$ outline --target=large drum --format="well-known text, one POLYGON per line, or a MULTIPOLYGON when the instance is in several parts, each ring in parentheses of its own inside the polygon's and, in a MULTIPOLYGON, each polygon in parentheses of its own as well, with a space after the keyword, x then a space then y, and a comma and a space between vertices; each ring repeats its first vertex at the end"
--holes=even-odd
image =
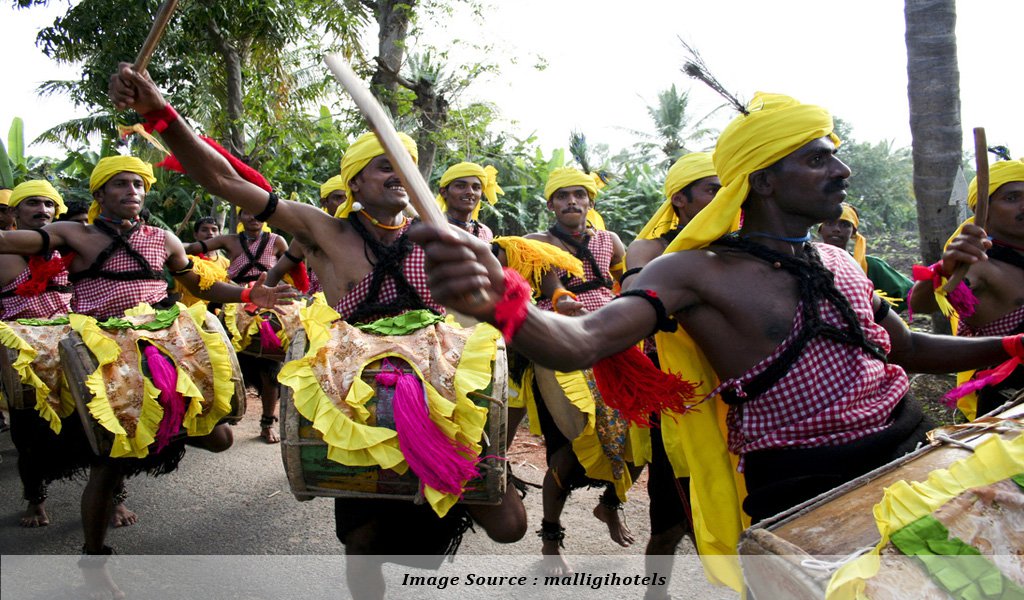
POLYGON ((207 435, 220 422, 236 424, 245 414, 245 391, 238 362, 229 339, 217 318, 198 303, 188 310, 179 304, 173 311, 180 311, 173 321, 156 326, 154 314, 140 314, 120 319, 118 326, 109 328, 87 317, 72 315, 72 332, 58 344, 62 366, 92 450, 99 456, 144 458, 164 413, 156 399, 160 394, 142 350, 147 345, 155 346, 175 367, 178 379, 176 388, 184 397, 186 411, 172 438, 207 435))
MULTIPOLYGON (((573 405, 566 393, 558 373, 550 369, 534 364, 534 377, 541 395, 541 399, 559 430, 568 440, 574 440, 582 434, 587 424, 587 416, 573 405)), ((582 372, 590 389, 597 394, 596 382, 591 369, 582 372)))
POLYGON ((291 303, 279 305, 271 309, 261 308, 248 311, 242 304, 227 304, 221 314, 225 328, 229 333, 237 353, 277 361, 284 361, 291 341, 297 331, 301 330, 301 322, 299 312, 305 303, 296 301, 291 303))
POLYGON ((322 332, 310 331, 315 340, 308 351, 305 332, 297 334, 288 352, 289 360, 282 371, 281 420, 283 459, 291 490, 299 501, 318 496, 422 500, 421 482, 399 453, 400 464, 391 469, 382 467, 391 451, 401 451, 395 431, 395 389, 378 384, 376 378, 385 357, 390 364, 407 371, 415 370, 439 395, 429 402, 431 419, 439 420, 448 434, 456 431, 459 442, 479 448, 478 478, 467 481, 459 501, 476 504, 498 504, 505 494, 507 366, 504 343, 497 331, 486 343, 474 342, 473 329, 458 329, 439 322, 407 335, 389 336, 363 332, 339 320, 322 332), (468 361, 463 353, 471 346, 489 352, 490 358, 468 361), (474 427, 460 415, 475 413, 482 418, 474 427), (438 419, 435 409, 440 405, 446 414, 438 419), (381 440, 371 446, 366 440, 381 440), (465 433, 474 439, 460 438, 465 433))
MULTIPOLYGON (((840 597, 850 597, 854 586, 864 585, 864 595, 875 600, 886 598, 950 598, 937 581, 956 581, 958 586, 983 572, 990 578, 985 585, 1024 587, 1024 435, 1024 396, 1018 396, 1009 409, 986 421, 935 430, 928 435, 943 442, 919 450, 747 530, 740 539, 739 552, 745 581, 755 598, 822 599, 830 588, 844 590, 840 597), (948 548, 951 544, 981 557, 921 556, 910 548, 923 547, 928 555, 936 548, 948 548), (937 564, 952 570, 932 577, 937 564), (874 551, 885 535, 886 542, 879 552, 874 551)), ((983 597, 1024 597, 1024 590, 1017 590, 1021 595, 983 597)))
POLYGON ((45 393, 45 404, 40 412, 42 417, 52 422, 55 418, 64 417, 74 412, 73 404, 67 395, 58 354, 53 351, 61 340, 65 338, 71 330, 68 324, 30 324, 13 321, 0 324, 0 386, 11 410, 37 409, 37 396, 45 393))

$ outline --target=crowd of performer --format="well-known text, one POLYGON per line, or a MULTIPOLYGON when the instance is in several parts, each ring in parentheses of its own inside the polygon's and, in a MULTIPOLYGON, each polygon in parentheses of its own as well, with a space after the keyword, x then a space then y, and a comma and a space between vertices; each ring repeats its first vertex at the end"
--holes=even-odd
MULTIPOLYGON (((782 95, 758 94, 722 132, 712 152, 683 155, 667 172, 663 203, 627 249, 599 216, 601 177, 569 167, 552 170, 543 191, 552 227, 518 238, 503 236, 480 221, 481 204, 498 202, 501 173, 470 161, 451 166, 435 184, 449 228, 423 225, 408 217, 409 196, 376 135, 367 132, 346 148, 338 174, 321 185, 318 206, 281 199, 263 178, 202 140, 164 99, 148 76, 123 65, 111 78, 110 96, 118 107, 135 110, 162 137, 189 178, 238 209, 239 232, 225 235, 211 217, 196 220, 191 244, 139 220, 145 198, 155 180, 151 165, 128 155, 100 160, 89 181, 94 200, 86 223, 71 220, 61 194, 46 181, 26 181, 0 194, 0 309, 3 321, 50 320, 74 313, 100 320, 130 316, 140 302, 158 310, 201 302, 235 316, 238 302, 269 310, 301 293, 319 294, 332 319, 365 330, 420 313, 444 337, 446 309, 468 328, 479 322, 494 325, 491 356, 501 336, 508 345, 508 445, 524 415, 546 444, 548 467, 541 486, 543 517, 537 528, 546 572, 559 576, 573 572, 562 551, 573 542, 561 519, 573 489, 594 485, 604 490, 593 513, 622 547, 636 542, 622 516, 622 505, 643 468, 648 465, 651 535, 647 543, 648 569, 671 573, 671 556, 686 535, 703 555, 733 554, 741 531, 915 450, 933 425, 909 391, 908 372, 960 373, 960 408, 969 419, 996 409, 1020 388, 1024 371, 979 377, 973 374, 1024 356, 1024 277, 1024 160, 1002 160, 991 167, 988 223, 966 223, 951 236, 940 262, 904 275, 867 251, 858 211, 845 201, 850 170, 835 153, 840 144, 828 111, 782 95), (912 332, 900 316, 906 308, 918 313, 944 312, 954 323, 955 337, 912 332), (969 267, 965 282, 949 294, 942 288, 960 265, 969 267)), ((478 409, 440 393, 456 408, 429 417, 458 452, 450 459, 424 457, 403 434, 371 440, 357 410, 342 411, 324 441, 354 465, 410 468, 425 481, 419 501, 340 497, 335 500, 336 530, 347 554, 349 585, 360 598, 384 594, 379 555, 446 555, 474 522, 497 543, 518 542, 528 531, 526 512, 513 473, 496 504, 457 503, 471 477, 449 475, 477 440, 461 440, 478 409)), ((9 411, 27 507, 21 525, 47 526, 46 483, 87 470, 82 506, 85 554, 108 554, 106 528, 134 523, 136 516, 125 507, 125 476, 174 470, 187 442, 218 453, 232 446, 231 429, 223 422, 137 454, 96 456, 87 448, 79 416, 58 408, 48 421, 40 407, 9 411)), ((243 375, 261 396, 260 436, 278 443, 279 383, 301 376, 279 357, 240 354, 243 375)), ((708 565, 709 578, 736 587, 742 584, 729 566, 708 565)), ((327 404, 317 404, 308 417, 319 429, 327 404)), ((404 133, 400 140, 415 161, 417 145, 404 133)), ((318 399, 295 394, 296 405, 313 406, 318 399)), ((972 210, 979 195, 975 181, 969 195, 972 210)), ((664 584, 647 595, 666 597, 664 584)))

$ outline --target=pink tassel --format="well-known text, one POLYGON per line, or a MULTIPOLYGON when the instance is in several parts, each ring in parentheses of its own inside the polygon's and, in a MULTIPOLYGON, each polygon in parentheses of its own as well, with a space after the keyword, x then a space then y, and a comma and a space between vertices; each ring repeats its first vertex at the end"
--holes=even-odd
POLYGON ((160 452, 179 433, 185 413, 185 398, 176 390, 177 374, 174 364, 154 346, 146 345, 143 349, 152 382, 160 392, 158 401, 164 409, 164 414, 155 436, 156 440, 156 452, 160 452))
POLYGON ((953 389, 944 396, 946 403, 950 408, 955 407, 956 401, 965 396, 975 392, 987 386, 999 384, 1008 377, 1022 362, 1021 358, 1014 357, 992 369, 978 372, 973 379, 953 389))
POLYGON ((264 320, 259 323, 260 341, 262 351, 272 353, 281 352, 282 344, 277 332, 273 328, 272 324, 268 320, 264 320))
POLYGON ((961 318, 969 318, 974 314, 978 301, 970 288, 961 281, 953 291, 948 294, 947 297, 950 303, 957 312, 961 318))
POLYGON ((479 476, 476 466, 478 459, 471 456, 471 449, 447 438, 430 419, 423 386, 415 375, 404 373, 386 360, 382 369, 376 377, 377 382, 387 387, 394 387, 394 415, 400 448, 411 470, 420 480, 422 485, 428 486, 441 492, 462 496, 464 483, 479 476))

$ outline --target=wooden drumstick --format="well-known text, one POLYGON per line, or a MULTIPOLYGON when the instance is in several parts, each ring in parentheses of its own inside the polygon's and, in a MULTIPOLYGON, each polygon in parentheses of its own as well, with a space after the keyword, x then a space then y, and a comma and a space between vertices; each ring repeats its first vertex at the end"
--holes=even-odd
MULTIPOLYGON (((977 203, 975 209, 975 224, 982 228, 987 230, 987 217, 989 201, 989 172, 987 152, 987 141, 985 129, 981 126, 973 129, 975 145, 977 180, 977 203)), ((951 293, 964 278, 969 268, 968 264, 960 264, 941 289, 947 293, 951 293)))
MULTIPOLYGON (((351 97, 380 141, 391 163, 409 194, 411 203, 423 221, 436 227, 445 228, 449 226, 447 220, 440 210, 428 185, 401 140, 392 122, 378 102, 344 59, 337 55, 327 55, 324 60, 334 76, 351 97)), ((483 290, 478 290, 470 296, 473 301, 481 303, 487 301, 483 290)))
POLYGON ((135 59, 133 67, 136 72, 141 73, 145 70, 155 50, 157 45, 162 37, 179 1, 177 0, 165 0, 158 10, 156 17, 152 26, 143 45, 135 59))

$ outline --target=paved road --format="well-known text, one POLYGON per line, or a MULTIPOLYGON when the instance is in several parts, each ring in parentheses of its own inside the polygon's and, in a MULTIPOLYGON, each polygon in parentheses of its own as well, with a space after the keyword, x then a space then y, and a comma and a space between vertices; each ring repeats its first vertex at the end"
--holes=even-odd
MULTIPOLYGON (((235 429, 235 445, 226 453, 215 455, 190 447, 177 472, 157 478, 139 477, 129 480, 129 507, 139 514, 139 523, 111 531, 107 541, 122 555, 251 555, 247 558, 224 556, 214 561, 235 572, 246 567, 266 577, 272 570, 260 555, 282 555, 272 564, 280 568, 284 561, 298 560, 292 573, 338 572, 343 548, 334 535, 333 501, 321 498, 299 503, 290 492, 281 461, 280 446, 267 446, 258 437, 257 419, 250 415, 235 429), (244 567, 227 563, 241 560, 244 567)), ((2 597, 34 597, 14 594, 12 574, 27 573, 28 567, 11 555, 76 555, 82 543, 79 502, 83 481, 57 482, 51 486, 47 506, 52 524, 46 528, 24 529, 16 524, 24 505, 16 469, 16 454, 8 433, 0 435, 0 553, 3 557, 2 597)), ((598 495, 597 490, 582 490, 570 498, 564 522, 568 530, 565 547, 570 554, 589 555, 595 560, 609 560, 624 572, 643 573, 642 551, 649 533, 646 496, 639 491, 626 507, 626 518, 639 543, 624 549, 611 542, 603 525, 590 514, 598 495)), ((540 542, 533 532, 540 522, 540 492, 532 491, 526 498, 531 531, 516 544, 494 544, 484 533, 467 533, 459 555, 480 565, 495 564, 505 573, 536 572, 540 542)), ((697 585, 701 591, 685 589, 688 596, 734 598, 732 593, 706 587, 690 546, 684 542, 678 556, 673 592, 680 585, 697 585)), ((513 448, 509 458, 522 478, 540 482, 543 453, 527 435, 519 436, 524 443, 513 448)), ((425 598, 418 587, 406 587, 407 597, 425 598)), ((304 598, 329 597, 312 588, 304 598)), ((39 597, 63 597, 52 589, 39 597)), ((504 587, 488 588, 488 598, 504 587)), ((179 588, 177 598, 192 597, 179 588)), ((286 593, 268 597, 300 597, 286 593)), ((157 597, 151 590, 143 596, 157 597)), ((395 588, 393 597, 403 597, 395 588)), ((537 588, 525 595, 532 598, 537 588)))

